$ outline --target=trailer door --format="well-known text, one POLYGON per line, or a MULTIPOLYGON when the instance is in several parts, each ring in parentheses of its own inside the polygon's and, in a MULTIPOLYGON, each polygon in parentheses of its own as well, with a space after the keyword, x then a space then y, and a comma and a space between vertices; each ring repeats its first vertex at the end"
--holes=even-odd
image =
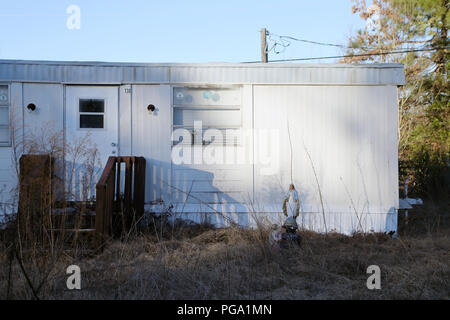
POLYGON ((73 198, 80 199, 92 197, 95 192, 95 185, 106 163, 109 156, 117 156, 119 152, 118 147, 118 109, 119 87, 115 86, 67 86, 66 91, 66 114, 65 118, 66 132, 66 161, 68 164, 67 172, 68 178, 77 189, 73 198))

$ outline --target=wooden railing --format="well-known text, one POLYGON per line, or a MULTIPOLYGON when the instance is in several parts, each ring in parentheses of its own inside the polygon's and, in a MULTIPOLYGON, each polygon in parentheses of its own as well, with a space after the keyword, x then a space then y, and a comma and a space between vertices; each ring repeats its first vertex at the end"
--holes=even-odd
POLYGON ((144 157, 109 157, 101 177, 96 186, 96 211, 95 226, 97 239, 101 241, 130 229, 136 221, 140 219, 144 213, 145 183, 145 176, 146 162, 144 157), (125 177, 123 194, 121 191, 121 164, 125 163, 125 177))

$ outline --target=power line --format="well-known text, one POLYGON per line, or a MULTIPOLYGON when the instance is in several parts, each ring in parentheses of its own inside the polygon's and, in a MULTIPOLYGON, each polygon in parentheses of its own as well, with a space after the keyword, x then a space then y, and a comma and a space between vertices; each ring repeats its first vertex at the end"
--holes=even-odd
MULTIPOLYGON (((269 41, 274 42, 273 46, 267 51, 269 52, 273 50, 275 54, 278 54, 285 51, 286 48, 290 46, 291 42, 286 39, 316 45, 327 46, 335 47, 339 48, 344 49, 359 50, 358 49, 367 51, 372 50, 376 50, 379 48, 373 47, 368 47, 364 46, 358 47, 353 46, 353 47, 333 43, 329 43, 321 42, 310 40, 296 38, 291 36, 287 36, 279 35, 267 31, 267 35, 269 36, 269 41), (283 48, 280 52, 276 50, 277 46, 281 46, 283 48), (279 41, 275 40, 274 37, 278 37, 279 41)), ((413 49, 409 48, 400 48, 397 50, 413 50, 424 49, 429 44, 426 44, 421 47, 413 49)))
MULTIPOLYGON (((450 47, 444 47, 440 48, 421 49, 407 50, 397 51, 383 52, 375 53, 359 54, 355 54, 336 56, 319 57, 299 58, 288 59, 272 60, 269 62, 284 62, 303 61, 314 60, 331 59, 346 58, 359 57, 380 56, 394 54, 408 53, 417 52, 425 52, 429 51, 449 49, 450 47)), ((261 61, 251 61, 249 62, 243 62, 246 63, 258 63, 261 61)))
POLYGON ((377 48, 363 47, 358 47, 352 46, 354 47, 339 44, 314 41, 313 40, 301 39, 290 36, 279 35, 272 33, 268 31, 269 39, 270 40, 274 42, 274 48, 278 45, 280 45, 284 47, 284 48, 288 47, 291 43, 287 40, 290 40, 300 42, 317 45, 335 47, 343 49, 358 49, 373 50, 377 48), (281 42, 277 42, 277 41, 272 39, 272 37, 277 37, 279 38, 281 42))
MULTIPOLYGON (((275 36, 280 38, 281 39, 287 39, 300 42, 312 44, 325 46, 329 46, 343 48, 351 49, 355 49, 356 48, 348 47, 343 45, 330 43, 319 42, 310 40, 302 39, 294 38, 296 37, 278 35, 269 32, 269 36, 275 36)), ((289 42, 288 46, 290 44, 289 42)))
POLYGON ((287 47, 289 47, 291 43, 288 41, 283 39, 278 36, 280 38, 279 41, 278 41, 272 38, 277 35, 272 34, 274 33, 267 32, 268 37, 270 38, 267 40, 273 42, 273 44, 271 48, 269 49, 268 47, 267 53, 271 52, 273 50, 275 54, 279 54, 285 51, 287 47), (281 50, 277 50, 277 46, 281 46, 282 48, 281 50))

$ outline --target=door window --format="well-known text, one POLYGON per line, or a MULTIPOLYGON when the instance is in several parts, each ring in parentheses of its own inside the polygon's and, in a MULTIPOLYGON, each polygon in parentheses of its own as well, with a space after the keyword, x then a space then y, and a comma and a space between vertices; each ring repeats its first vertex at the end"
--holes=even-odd
POLYGON ((92 128, 96 129, 100 129, 104 128, 105 99, 79 99, 79 128, 83 129, 92 128))

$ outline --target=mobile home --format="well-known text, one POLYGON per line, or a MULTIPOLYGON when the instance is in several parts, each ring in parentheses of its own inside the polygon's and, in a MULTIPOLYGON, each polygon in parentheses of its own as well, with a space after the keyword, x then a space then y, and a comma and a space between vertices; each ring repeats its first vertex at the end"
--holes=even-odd
POLYGON ((0 182, 2 192, 0 202, 10 203, 9 191, 16 183, 13 165, 13 149, 17 139, 12 139, 12 128, 21 128, 23 137, 45 126, 61 132, 65 144, 88 136, 98 152, 100 172, 109 156, 143 156, 147 161, 145 201, 147 210, 157 211, 171 205, 175 214, 181 218, 197 221, 205 218, 218 226, 227 225, 230 219, 243 226, 252 226, 259 218, 278 223, 283 220, 282 203, 292 182, 299 194, 301 207, 298 225, 317 231, 334 231, 349 234, 356 231, 373 232, 397 231, 398 188, 398 132, 397 87, 405 83, 403 66, 396 64, 347 65, 339 64, 166 64, 34 61, 0 60, 0 182))

